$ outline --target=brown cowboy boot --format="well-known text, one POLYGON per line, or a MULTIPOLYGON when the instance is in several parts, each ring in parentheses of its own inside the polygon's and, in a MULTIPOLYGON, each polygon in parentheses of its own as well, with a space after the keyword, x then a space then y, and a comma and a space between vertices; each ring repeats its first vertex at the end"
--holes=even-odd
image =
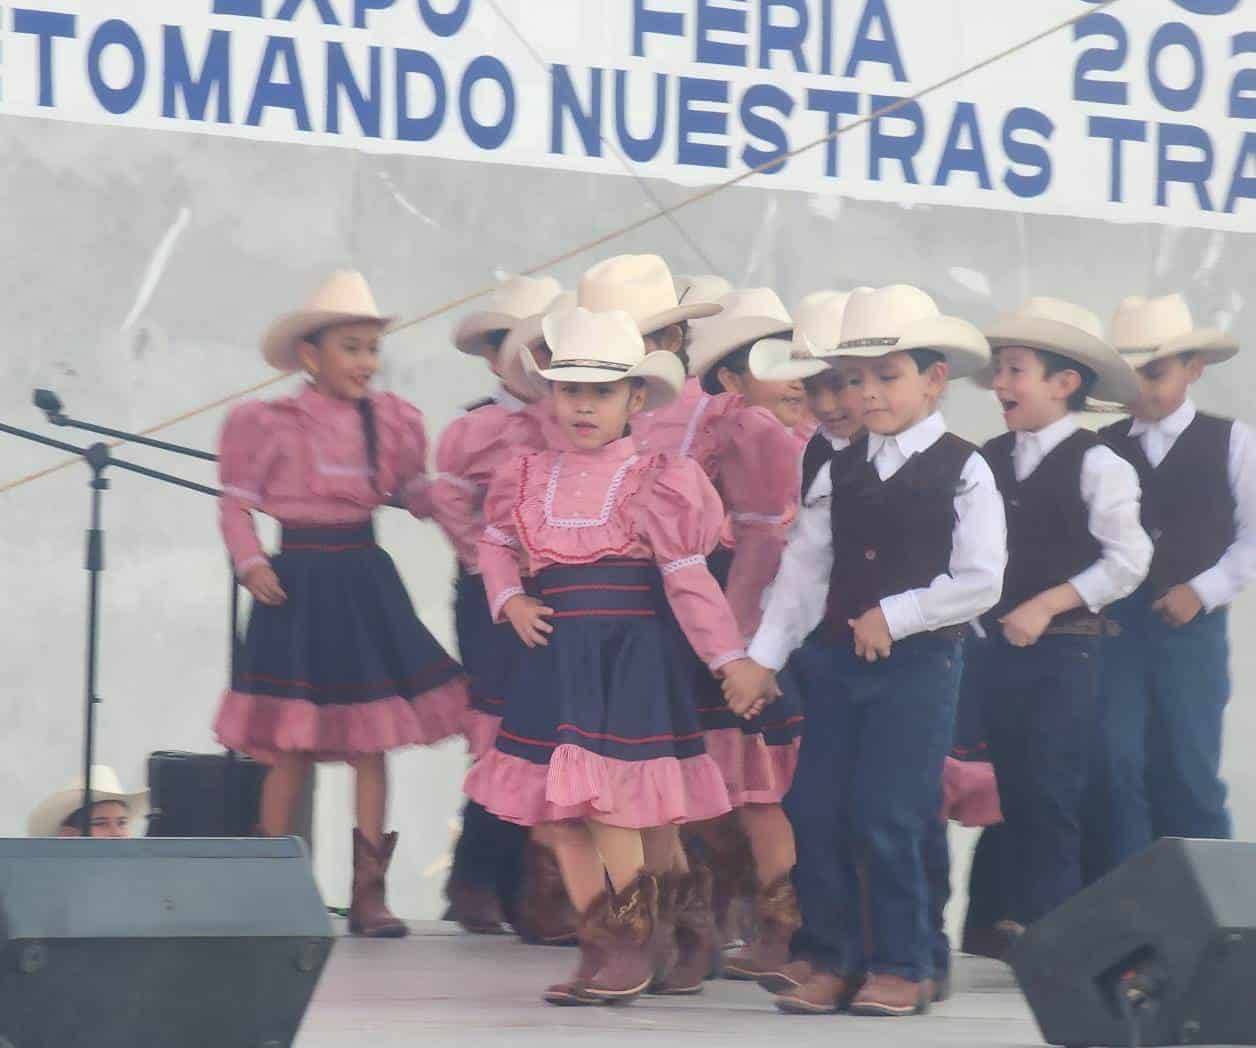
POLYGON ((929 980, 914 982, 898 976, 884 973, 872 973, 850 1004, 850 1012, 857 1015, 870 1016, 897 1017, 924 1013, 928 1011, 933 988, 929 980))
POLYGON ((542 996, 547 1003, 561 1006, 584 1006, 599 1005, 607 1002, 587 994, 588 984, 606 961, 606 952, 593 941, 592 916, 595 908, 591 905, 588 912, 580 919, 577 932, 579 951, 579 959, 575 972, 568 980, 549 986, 542 996))
POLYGON ((524 848, 522 881, 514 926, 524 943, 546 945, 569 945, 576 942, 580 918, 570 901, 555 854, 550 848, 530 840, 524 848))
POLYGON ((731 954, 725 959, 724 974, 727 979, 757 981, 765 979, 779 980, 790 961, 790 944, 794 934, 802 924, 796 893, 789 874, 784 874, 761 889, 756 900, 757 931, 749 946, 731 954))
POLYGON ((633 1000, 648 987, 654 975, 659 952, 656 928, 658 913, 658 882, 655 876, 643 871, 619 893, 598 895, 587 912, 591 942, 605 952, 605 961, 587 987, 587 994, 601 1000, 626 1003, 633 1000))
POLYGON ((683 886, 684 875, 676 870, 656 875, 658 884, 658 902, 653 945, 654 957, 654 974, 646 992, 651 994, 664 993, 664 986, 679 957, 679 949, 677 941, 677 909, 683 886))
POLYGON ((461 880, 450 878, 443 889, 448 905, 440 920, 456 922, 466 931, 473 934, 506 934, 505 917, 495 888, 472 884, 461 880))
POLYGON ((678 873, 668 875, 675 887, 675 959, 669 970, 650 987, 650 993, 660 995, 693 995, 702 992, 704 981, 719 970, 721 939, 715 924, 711 906, 712 880, 709 870, 697 868, 688 874, 678 873))
MULTIPOLYGON (((715 921, 723 945, 751 938, 753 900, 756 890, 753 858, 748 840, 735 815, 730 814, 714 821, 701 837, 708 859, 706 865, 712 876, 712 905, 715 921)), ((690 859, 691 869, 704 863, 695 863, 692 853, 690 859)))
POLYGON ((778 970, 762 977, 758 981, 762 988, 773 994, 786 994, 798 989, 807 983, 815 973, 814 965, 809 959, 801 958, 788 963, 778 970))
POLYGON ((397 833, 385 834, 378 849, 372 845, 359 830, 353 830, 353 860, 354 864, 352 898, 349 913, 349 929, 352 934, 376 938, 401 938, 408 934, 408 926, 389 911, 385 895, 385 879, 397 841, 397 833))
POLYGON ((821 1015, 834 1014, 846 1010, 859 987, 859 979, 816 969, 808 980, 794 990, 779 995, 775 1001, 777 1009, 787 1014, 804 1015, 821 1015))

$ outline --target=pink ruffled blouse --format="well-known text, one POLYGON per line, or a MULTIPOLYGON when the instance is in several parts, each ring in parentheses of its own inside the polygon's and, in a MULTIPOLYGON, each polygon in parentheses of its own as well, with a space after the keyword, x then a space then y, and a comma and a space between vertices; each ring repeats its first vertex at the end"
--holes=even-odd
POLYGON ((626 437, 593 451, 553 449, 515 457, 491 482, 485 506, 486 527, 479 544, 479 562, 494 617, 498 622, 507 599, 523 592, 521 574, 534 575, 549 564, 587 564, 609 556, 653 560, 661 569, 664 589, 675 614, 691 645, 713 671, 744 654, 742 636, 729 605, 706 566, 706 556, 718 541, 723 511, 718 495, 695 461, 640 452, 633 437, 626 437))
POLYGON ((286 525, 349 525, 367 522, 376 508, 386 504, 401 505, 419 518, 430 516, 426 462, 426 439, 421 411, 406 401, 388 392, 371 394, 378 439, 378 471, 373 485, 362 420, 356 403, 322 395, 310 384, 298 395, 269 401, 251 401, 238 405, 228 415, 220 441, 219 472, 223 493, 219 501, 221 530, 237 574, 266 559, 251 514, 259 510, 286 525))
POLYGON ((433 517, 449 538, 463 567, 471 573, 478 573, 477 545, 484 528, 484 502, 491 480, 513 459, 523 452, 544 449, 556 437, 556 423, 550 398, 529 406, 503 393, 493 402, 473 409, 449 425, 442 434, 436 452, 436 472, 432 478, 429 494, 433 517))

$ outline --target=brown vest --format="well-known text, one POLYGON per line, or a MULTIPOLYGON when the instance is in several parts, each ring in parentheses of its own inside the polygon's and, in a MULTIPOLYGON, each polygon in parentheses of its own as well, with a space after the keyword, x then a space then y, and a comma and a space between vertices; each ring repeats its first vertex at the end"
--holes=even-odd
MULTIPOLYGON (((1082 462, 1087 452, 1101 443, 1096 434, 1080 429, 1056 446, 1023 482, 1016 479, 1013 457, 1016 435, 1012 431, 990 441, 982 449, 1004 501, 1008 534, 1008 561, 1000 603, 982 619, 988 630, 996 629, 999 618, 1034 596, 1065 582, 1094 564, 1101 557, 1102 547, 1089 530, 1089 510, 1081 495, 1082 462)), ((1057 617, 1057 622, 1090 616, 1088 609, 1080 607, 1057 617)))
POLYGON ((1102 430, 1100 435, 1110 447, 1135 467, 1142 485, 1141 520, 1156 547, 1146 585, 1155 597, 1215 566, 1235 539, 1235 501, 1229 482, 1229 450, 1233 421, 1200 413, 1177 439, 1159 467, 1152 469, 1138 438, 1130 436, 1133 419, 1126 419, 1102 430))
POLYGON ((928 449, 911 457, 893 477, 883 482, 868 457, 868 436, 859 437, 850 447, 833 453, 830 465, 833 487, 831 510, 834 555, 825 620, 832 635, 849 635, 848 621, 858 617, 888 596, 928 586, 937 576, 949 573, 955 517, 954 500, 960 490, 962 471, 976 446, 946 432, 928 449))

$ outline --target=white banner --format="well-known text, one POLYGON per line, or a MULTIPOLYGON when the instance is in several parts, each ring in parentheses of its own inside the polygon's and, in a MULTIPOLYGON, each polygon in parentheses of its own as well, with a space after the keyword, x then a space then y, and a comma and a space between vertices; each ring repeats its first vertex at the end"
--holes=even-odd
POLYGON ((900 109, 752 177, 752 185, 914 204, 952 205, 1251 231, 1256 225, 1256 0, 1123 0, 1097 13, 1091 0, 380 0, 19 0, 0 8, 0 114, 624 175, 627 170, 694 185, 716 182, 780 157, 899 98, 905 98, 1084 11, 1088 18, 900 109))

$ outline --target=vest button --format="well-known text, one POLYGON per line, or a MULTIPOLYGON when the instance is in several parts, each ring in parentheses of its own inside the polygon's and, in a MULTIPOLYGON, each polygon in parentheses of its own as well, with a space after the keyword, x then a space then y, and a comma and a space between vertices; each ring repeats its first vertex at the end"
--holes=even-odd
POLYGON ((869 561, 874 561, 877 556, 877 550, 870 548, 865 551, 865 559, 869 561))

